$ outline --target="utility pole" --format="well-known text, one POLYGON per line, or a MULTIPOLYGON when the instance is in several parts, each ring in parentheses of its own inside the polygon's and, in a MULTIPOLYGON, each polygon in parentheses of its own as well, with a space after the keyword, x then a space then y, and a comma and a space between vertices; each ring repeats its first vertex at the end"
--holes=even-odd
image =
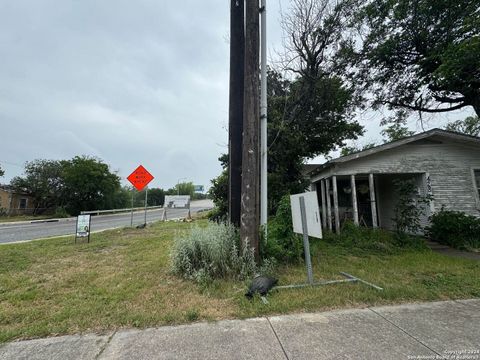
POLYGON ((268 203, 268 192, 267 194, 268 182, 267 155, 268 150, 267 143, 267 63, 266 22, 266 0, 261 0, 261 29, 260 33, 261 53, 261 77, 260 106, 261 142, 261 169, 260 182, 261 180, 260 193, 261 198, 260 201, 260 223, 263 227, 265 239, 267 236, 268 203))
POLYGON ((228 171, 229 175, 228 198, 228 214, 230 222, 239 228, 240 225, 241 199, 242 159, 243 106, 244 98, 244 51, 245 47, 244 24, 244 0, 231 0, 230 17, 230 57, 229 124, 229 158, 228 171))
POLYGON ((259 232, 260 220, 259 197, 259 174, 260 168, 259 157, 260 153, 259 144, 259 133, 260 129, 259 122, 259 31, 259 0, 247 0, 245 7, 245 65, 244 88, 244 104, 242 174, 241 215, 240 233, 242 244, 246 244, 254 249, 255 258, 259 260, 259 232))

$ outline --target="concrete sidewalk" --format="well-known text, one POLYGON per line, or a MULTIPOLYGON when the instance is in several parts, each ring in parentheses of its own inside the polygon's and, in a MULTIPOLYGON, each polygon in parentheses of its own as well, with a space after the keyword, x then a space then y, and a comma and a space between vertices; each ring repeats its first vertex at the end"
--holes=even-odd
POLYGON ((124 330, 104 335, 77 335, 8 343, 0 348, 0 359, 207 359, 442 359, 480 359, 480 299, 440 302, 336 311, 217 322, 178 326, 171 326, 142 330, 124 330))

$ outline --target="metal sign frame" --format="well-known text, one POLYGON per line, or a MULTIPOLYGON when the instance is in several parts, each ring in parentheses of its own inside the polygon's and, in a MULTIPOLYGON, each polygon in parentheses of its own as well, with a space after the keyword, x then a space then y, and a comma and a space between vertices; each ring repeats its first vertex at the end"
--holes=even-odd
POLYGON ((295 202, 298 198, 300 209, 303 237, 305 260, 307 276, 307 283, 279 286, 274 287, 273 289, 283 289, 302 288, 312 286, 318 286, 342 283, 355 282, 359 282, 376 289, 382 291, 382 288, 345 272, 341 272, 339 273, 347 279, 339 280, 325 280, 317 282, 314 282, 309 243, 309 233, 305 201, 305 196, 310 193, 291 195, 291 200, 295 202))
POLYGON ((90 241, 91 225, 91 215, 89 214, 84 214, 82 215, 78 215, 76 220, 75 235, 75 243, 77 242, 77 238, 82 238, 87 237, 87 243, 91 242, 90 241), (82 221, 81 226, 84 226, 83 231, 78 232, 79 228, 79 222, 80 218, 84 219, 88 219, 88 223, 88 225, 85 225, 87 221, 82 221))

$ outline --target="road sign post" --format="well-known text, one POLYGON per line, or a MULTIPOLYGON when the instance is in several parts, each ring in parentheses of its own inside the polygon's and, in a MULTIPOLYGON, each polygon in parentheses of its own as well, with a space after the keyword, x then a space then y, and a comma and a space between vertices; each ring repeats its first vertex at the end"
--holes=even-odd
POLYGON ((131 204, 131 227, 133 227, 133 215, 134 199, 134 192, 132 188, 131 204))
MULTIPOLYGON (((143 190, 154 178, 142 165, 139 165, 127 178, 132 185, 139 191, 143 190)), ((147 203, 148 189, 146 189, 145 194, 145 203, 144 226, 147 222, 147 203)), ((133 192, 132 194, 132 200, 131 221, 131 225, 133 228, 133 192)))
POLYGON ((147 212, 148 196, 148 187, 146 187, 145 190, 145 202, 144 206, 145 204, 144 219, 144 224, 148 223, 147 222, 147 212))

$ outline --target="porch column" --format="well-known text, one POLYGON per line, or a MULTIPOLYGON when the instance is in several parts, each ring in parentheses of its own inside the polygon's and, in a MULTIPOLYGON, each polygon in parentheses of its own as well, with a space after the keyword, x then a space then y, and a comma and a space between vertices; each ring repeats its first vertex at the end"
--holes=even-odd
POLYGON ((322 225, 323 229, 326 229, 327 225, 326 203, 325 188, 325 181, 323 178, 320 183, 321 195, 322 216, 322 225))
POLYGON ((370 198, 372 217, 372 224, 373 228, 377 228, 378 226, 377 216, 376 203, 375 190, 374 181, 374 177, 372 173, 371 174, 370 172, 369 177, 370 198))
POLYGON ((356 184, 355 179, 355 175, 351 175, 351 194, 352 200, 353 218, 354 224, 358 226, 359 225, 358 210, 357 201, 356 184))
POLYGON ((336 233, 339 234, 340 232, 340 221, 339 217, 338 198, 337 184, 337 180, 336 176, 332 176, 333 188, 333 195, 334 209, 335 225, 336 233))
POLYGON ((326 200, 327 208, 327 222, 328 228, 331 232, 332 228, 331 209, 330 190, 330 181, 328 177, 326 180, 325 178, 326 183, 326 187, 325 185, 326 191, 326 196, 327 202, 326 200))

